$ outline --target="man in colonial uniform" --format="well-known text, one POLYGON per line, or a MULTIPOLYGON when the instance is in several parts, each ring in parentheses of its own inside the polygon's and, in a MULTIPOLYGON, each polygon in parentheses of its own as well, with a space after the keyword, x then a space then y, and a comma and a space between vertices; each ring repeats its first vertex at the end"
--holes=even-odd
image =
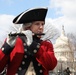
POLYGON ((41 7, 43 8, 35 8, 27 10, 18 15, 13 21, 13 23, 18 24, 23 24, 21 29, 19 33, 11 34, 7 37, 3 45, 0 50, 0 73, 2 73, 5 68, 6 70, 6 75, 48 75, 50 70, 53 70, 57 64, 57 60, 54 54, 53 46, 51 42, 48 40, 41 40, 41 36, 43 35, 43 30, 45 22, 45 18, 47 13, 47 10, 49 9, 41 7))

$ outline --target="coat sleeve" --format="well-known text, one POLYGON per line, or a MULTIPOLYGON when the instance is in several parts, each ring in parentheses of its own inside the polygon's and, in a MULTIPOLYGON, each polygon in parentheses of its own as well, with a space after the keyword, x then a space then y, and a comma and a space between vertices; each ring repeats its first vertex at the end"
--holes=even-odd
POLYGON ((49 42, 43 41, 41 44, 39 51, 36 53, 36 58, 39 63, 42 64, 43 67, 47 70, 52 70, 56 67, 57 63, 57 60, 55 56, 53 46, 51 42, 49 42))
POLYGON ((9 60, 9 55, 12 50, 12 48, 5 42, 7 41, 5 41, 0 50, 0 72, 4 69, 9 60))
POLYGON ((3 70, 7 63, 9 59, 9 55, 5 55, 0 48, 0 72, 3 70))

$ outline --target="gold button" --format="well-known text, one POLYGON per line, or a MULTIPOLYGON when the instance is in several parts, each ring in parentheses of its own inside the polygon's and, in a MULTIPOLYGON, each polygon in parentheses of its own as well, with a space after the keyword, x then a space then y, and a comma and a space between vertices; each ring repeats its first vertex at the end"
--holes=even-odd
POLYGON ((18 73, 17 73, 14 75, 18 75, 18 73))
POLYGON ((26 62, 22 61, 22 65, 26 64, 24 63, 26 62))
POLYGON ((3 52, 4 48, 4 46, 2 49, 3 52))
POLYGON ((38 63, 38 66, 40 66, 42 65, 38 63))
POLYGON ((22 70, 21 66, 20 68, 19 66, 19 70, 22 70))
POLYGON ((41 73, 44 71, 40 70, 40 74, 41 73))
POLYGON ((25 58, 27 58, 27 55, 24 55, 25 58))
POLYGON ((39 46, 41 45, 37 45, 37 48, 41 47, 39 46))
POLYGON ((26 43, 24 43, 24 46, 26 46, 26 43))
POLYGON ((35 53, 38 51, 36 50, 32 51, 35 53))
POLYGON ((24 50, 27 51, 27 49, 24 50))

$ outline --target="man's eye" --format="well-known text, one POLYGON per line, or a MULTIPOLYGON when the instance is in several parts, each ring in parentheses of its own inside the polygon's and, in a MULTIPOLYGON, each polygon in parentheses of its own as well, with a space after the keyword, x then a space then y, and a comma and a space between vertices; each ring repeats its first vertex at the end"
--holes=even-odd
POLYGON ((44 23, 41 24, 44 25, 44 23))

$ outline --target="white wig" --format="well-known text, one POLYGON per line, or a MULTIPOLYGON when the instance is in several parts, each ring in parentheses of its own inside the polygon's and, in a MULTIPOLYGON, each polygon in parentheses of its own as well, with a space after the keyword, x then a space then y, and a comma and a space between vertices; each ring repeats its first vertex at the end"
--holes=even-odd
POLYGON ((23 23, 19 29, 20 32, 24 30, 25 30, 25 28, 29 27, 33 24, 31 23, 24 23, 24 25, 23 23))

